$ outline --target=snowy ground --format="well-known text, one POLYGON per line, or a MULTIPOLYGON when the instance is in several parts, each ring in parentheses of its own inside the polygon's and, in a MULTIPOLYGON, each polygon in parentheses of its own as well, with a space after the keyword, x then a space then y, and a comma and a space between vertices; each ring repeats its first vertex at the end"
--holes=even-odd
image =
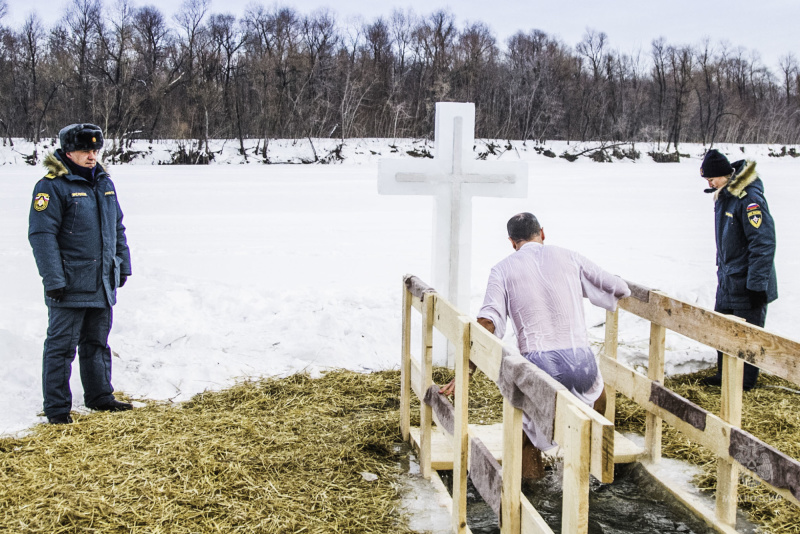
MULTIPOLYGON (((126 165, 112 168, 132 250, 134 275, 120 292, 110 343, 114 352, 114 386, 136 398, 184 400, 203 390, 224 388, 240 377, 283 374, 334 367, 369 370, 399 367, 401 275, 409 272, 430 280, 431 200, 423 197, 379 196, 376 191, 377 160, 393 155, 384 141, 349 142, 344 165, 216 165, 193 167, 126 165)), ((512 251, 505 237, 505 220, 518 211, 532 211, 541 219, 549 243, 576 249, 613 273, 703 306, 713 307, 715 279, 712 200, 698 174, 702 146, 681 147, 693 157, 678 164, 655 164, 650 158, 601 164, 582 158, 575 162, 512 149, 501 157, 530 160, 529 199, 476 199, 475 204, 471 314, 478 310, 490 267, 512 251)), ((17 433, 41 421, 41 352, 47 320, 40 282, 27 240, 27 220, 32 188, 43 169, 22 164, 19 155, 31 149, 18 141, 15 151, 0 147, 0 364, 4 370, 0 386, 0 434, 17 433)), ((767 157, 770 146, 746 147, 744 156, 757 159, 778 232, 777 267, 780 299, 769 308, 768 329, 795 339, 800 311, 800 283, 794 275, 800 266, 800 242, 792 236, 792 215, 800 198, 800 159, 767 157)), ((715 352, 676 335, 668 335, 667 373, 686 372, 711 365, 715 352)), ((644 321, 621 315, 621 359, 637 366, 646 361, 649 327, 644 321)), ((601 341, 604 312, 586 305, 593 339, 601 341)), ((292 160, 291 143, 271 147, 274 159, 292 160)), ((73 375, 74 408, 82 410, 82 392, 76 371, 73 375)), ((235 152, 228 146, 217 160, 236 163, 235 152)), ((733 160, 743 156, 740 147, 723 147, 733 160)), ((562 143, 549 145, 557 155, 574 147, 562 143)), ((152 155, 137 162, 154 163, 159 159, 152 155)))

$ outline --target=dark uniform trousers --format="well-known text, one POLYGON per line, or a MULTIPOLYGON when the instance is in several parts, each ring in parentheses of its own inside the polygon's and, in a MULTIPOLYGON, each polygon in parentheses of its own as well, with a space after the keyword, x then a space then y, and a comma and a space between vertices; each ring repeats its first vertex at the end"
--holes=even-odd
POLYGON ((72 363, 75 357, 76 347, 79 355, 81 381, 84 389, 84 404, 90 408, 107 403, 113 399, 113 389, 110 382, 111 374, 111 351, 107 342, 113 319, 112 308, 76 308, 48 306, 49 322, 44 348, 42 381, 44 397, 44 413, 48 417, 69 413, 72 403, 72 397, 69 385, 72 363))
MULTIPOLYGON (((745 319, 747 323, 764 328, 767 310, 767 303, 762 306, 756 308, 738 309, 726 308, 715 306, 715 311, 727 315, 731 315, 745 319)), ((748 363, 744 363, 744 368, 743 387, 749 389, 755 386, 759 373, 759 368, 748 363)), ((722 376, 722 363, 723 359, 722 352, 718 351, 718 376, 722 376)))

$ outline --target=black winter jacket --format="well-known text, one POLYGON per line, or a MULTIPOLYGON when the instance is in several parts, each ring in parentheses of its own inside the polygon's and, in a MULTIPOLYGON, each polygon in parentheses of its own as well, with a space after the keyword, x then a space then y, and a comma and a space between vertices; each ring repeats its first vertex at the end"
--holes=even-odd
POLYGON ((715 219, 718 277, 716 300, 717 307, 736 309, 746 309, 751 307, 750 291, 766 293, 768 303, 778 298, 776 273, 774 263, 776 244, 775 225, 764 196, 763 185, 755 170, 756 162, 742 160, 732 163, 735 173, 726 186, 715 194, 715 219))
POLYGON ((45 291, 65 287, 65 295, 59 302, 45 296, 47 306, 62 307, 98 307, 113 306, 116 302, 116 291, 121 276, 131 276, 130 255, 122 222, 123 215, 118 204, 114 185, 102 167, 97 165, 94 184, 84 178, 71 173, 64 161, 65 156, 60 149, 46 157, 44 163, 49 173, 35 185, 29 219, 29 239, 45 291))

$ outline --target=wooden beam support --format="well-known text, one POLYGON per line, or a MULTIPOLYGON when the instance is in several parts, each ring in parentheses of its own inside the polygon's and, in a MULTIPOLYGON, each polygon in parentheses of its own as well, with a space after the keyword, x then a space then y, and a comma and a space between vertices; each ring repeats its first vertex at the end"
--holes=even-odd
POLYGON ((534 507, 527 498, 523 496, 521 500, 521 534, 554 534, 553 531, 534 507))
POLYGON ((467 531, 467 484, 469 452, 468 405, 469 383, 469 355, 470 321, 464 317, 459 317, 460 337, 459 342, 455 344, 456 354, 455 369, 456 373, 455 392, 453 450, 453 505, 452 516, 455 534, 461 534, 467 531))
POLYGON ((706 423, 705 430, 699 430, 691 424, 684 421, 678 416, 650 401, 650 397, 652 393, 652 380, 617 361, 600 357, 600 368, 605 380, 614 385, 620 393, 630 398, 649 412, 659 417, 684 434, 692 441, 707 448, 717 455, 724 457, 728 455, 729 438, 732 426, 713 414, 706 412, 706 423))
POLYGON ((750 474, 767 484, 778 493, 797 504, 800 504, 800 461, 793 458, 781 452, 752 435, 738 428, 733 428, 731 433, 729 453, 731 457, 748 470, 750 474))
MULTIPOLYGON (((606 310, 605 338, 603 354, 607 357, 616 360, 618 351, 619 313, 617 309, 613 312, 606 310)), ((607 384, 605 385, 606 399, 606 409, 604 414, 606 418, 613 423, 615 422, 616 389, 607 384)))
POLYGON ((632 297, 620 300, 620 307, 638 316, 725 353, 731 354, 775 375, 800 385, 800 343, 771 333, 757 326, 730 319, 723 315, 670 297, 658 291, 650 291, 648 304, 632 297))
MULTIPOLYGON (((615 434, 614 424, 566 390, 559 390, 558 397, 568 397, 568 402, 590 419, 591 451, 590 473, 602 483, 612 483, 614 479, 615 451, 615 434)), ((562 398, 558 402, 565 402, 562 398)))
POLYGON ((502 515, 500 519, 501 534, 519 534, 521 527, 520 523, 522 452, 522 411, 513 407, 505 398, 503 404, 503 448, 501 510, 502 515))
POLYGON ((411 372, 411 355, 410 351, 411 327, 411 295, 404 284, 402 290, 402 324, 401 337, 402 341, 401 346, 401 383, 400 406, 400 428, 402 437, 404 441, 408 441, 409 437, 410 421, 410 415, 411 385, 412 381, 411 372))
POLYGON ((590 419, 570 403, 559 402, 557 409, 557 441, 564 450, 564 463, 562 509, 562 534, 588 534, 589 485, 590 443, 590 419))
POLYGON ((659 381, 651 381, 651 391, 649 399, 653 404, 666 410, 700 431, 705 431, 707 416, 708 412, 695 404, 662 385, 659 381))
MULTIPOLYGON (((665 341, 666 329, 660 325, 652 323, 651 326, 649 354, 648 379, 663 383, 664 376, 665 356, 665 341)), ((648 461, 655 463, 659 462, 661 457, 662 427, 662 420, 655 414, 649 413, 646 417, 645 444, 645 453, 648 461)))
MULTIPOLYGON (((720 417, 725 421, 736 427, 741 427, 744 361, 728 354, 723 353, 721 402, 720 417)), ((738 502, 738 489, 739 469, 734 460, 720 456, 717 461, 717 484, 715 496, 716 500, 715 512, 717 519, 728 526, 735 527, 738 502)))
POLYGON ((410 382, 412 390, 420 401, 424 398, 425 391, 422 389, 423 385, 423 377, 419 362, 412 356, 409 363, 410 365, 410 382))
POLYGON ((434 306, 434 327, 442 333, 454 346, 461 342, 461 337, 463 330, 459 318, 461 314, 453 305, 441 296, 437 295, 434 306))
MULTIPOLYGON (((431 482, 434 490, 438 496, 439 502, 443 504, 447 511, 452 515, 453 503, 450 493, 443 483, 439 474, 436 470, 432 470, 431 482)), ((468 526, 464 528, 464 534, 472 534, 468 526)))
POLYGON ((489 379, 495 382, 499 379, 500 368, 503 352, 502 342, 495 336, 475 321, 471 321, 471 336, 470 359, 489 379))
POLYGON ((720 458, 731 458, 751 476, 764 483, 777 493, 800 506, 800 485, 793 486, 790 481, 794 477, 800 480, 800 463, 711 413, 707 413, 705 429, 701 431, 672 413, 652 403, 649 398, 653 383, 648 378, 616 361, 601 356, 601 370, 606 380, 615 385, 619 391, 636 402, 646 410, 657 415, 692 441, 705 447, 720 458), (767 462, 771 467, 763 467, 767 462), (769 473, 771 477, 761 477, 769 473))
MULTIPOLYGON (((434 293, 424 293, 422 304, 422 329, 421 352, 421 393, 427 391, 433 383, 432 378, 432 372, 433 316, 434 293)), ((432 415, 431 407, 424 402, 420 402, 420 471, 422 476, 429 480, 431 475, 431 437, 432 415)))
POLYGON ((728 354, 723 354, 721 402, 720 417, 735 426, 740 427, 742 418, 742 406, 744 361, 728 354))

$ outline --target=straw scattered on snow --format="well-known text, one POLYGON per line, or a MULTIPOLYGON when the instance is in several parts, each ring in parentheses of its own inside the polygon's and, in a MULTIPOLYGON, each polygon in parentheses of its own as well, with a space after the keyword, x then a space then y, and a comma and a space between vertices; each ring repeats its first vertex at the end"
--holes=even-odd
POLYGON ((77 415, 74 424, 63 426, 40 425, 26 438, 0 440, 0 531, 53 534, 71 532, 124 533, 275 532, 340 533, 409 532, 398 506, 397 476, 401 473, 398 424, 399 372, 381 372, 368 375, 336 370, 314 380, 305 375, 247 382, 222 392, 200 394, 180 407, 153 403, 126 413, 77 415))
MULTIPOLYGON (((398 447, 399 372, 393 371, 366 374, 334 370, 315 380, 301 374, 282 379, 249 381, 222 392, 205 393, 180 406, 154 403, 127 413, 76 415, 73 426, 40 425, 28 437, 0 439, 0 530, 27 533, 95 532, 99 533, 268 532, 347 533, 410 532, 398 507, 398 478, 404 454, 398 447)), ((794 458, 800 458, 800 395, 798 386, 762 373, 758 388, 744 395, 743 428, 794 458)), ((800 511, 743 473, 739 506, 768 531, 800 534, 800 511)), ((662 454, 700 465, 705 473, 696 480, 701 487, 713 492, 716 475, 716 457, 665 425, 662 454)), ((495 385, 479 372, 470 383, 470 423, 489 424, 502 421, 502 399, 495 385)), ((698 384, 708 371, 666 379, 666 386, 713 413, 719 412, 719 389, 698 384)), ((617 430, 644 432, 645 411, 618 394, 617 430)), ((452 370, 434 368, 434 382, 444 385, 453 377, 452 370)), ((418 403, 412 409, 412 423, 418 424, 418 403)))

